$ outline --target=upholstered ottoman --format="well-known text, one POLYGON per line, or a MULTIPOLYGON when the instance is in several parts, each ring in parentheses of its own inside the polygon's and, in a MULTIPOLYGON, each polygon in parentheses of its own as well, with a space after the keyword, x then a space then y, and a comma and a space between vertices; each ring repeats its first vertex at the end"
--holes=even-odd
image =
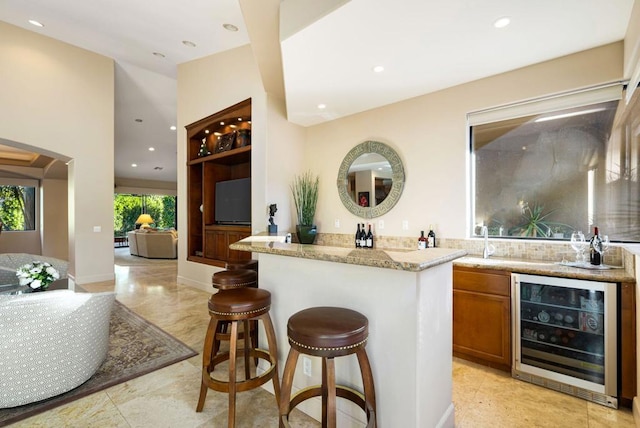
POLYGON ((70 290, 55 290, 12 296, 0 295, 0 408, 14 407, 49 398, 67 392, 88 380, 102 364, 108 352, 110 315, 115 296, 114 292, 96 293, 76 293, 70 290))

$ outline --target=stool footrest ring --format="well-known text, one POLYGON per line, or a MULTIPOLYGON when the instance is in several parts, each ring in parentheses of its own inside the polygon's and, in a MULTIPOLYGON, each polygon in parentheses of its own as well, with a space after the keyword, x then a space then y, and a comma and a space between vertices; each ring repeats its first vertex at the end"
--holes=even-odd
MULTIPOLYGON (((276 360, 267 351, 260 349, 251 349, 249 353, 252 357, 262 359, 270 362, 270 367, 261 374, 243 381, 236 381, 236 391, 241 392, 253 389, 266 383, 272 379, 272 373, 276 367, 276 360)), ((203 367, 203 379, 207 386, 209 388, 219 392, 229 392, 229 382, 212 378, 210 374, 213 368, 203 367)), ((212 367, 225 361, 229 360, 229 353, 225 352, 217 355, 212 360, 212 367)), ((240 357, 244 355, 244 349, 238 349, 236 357, 240 357)))

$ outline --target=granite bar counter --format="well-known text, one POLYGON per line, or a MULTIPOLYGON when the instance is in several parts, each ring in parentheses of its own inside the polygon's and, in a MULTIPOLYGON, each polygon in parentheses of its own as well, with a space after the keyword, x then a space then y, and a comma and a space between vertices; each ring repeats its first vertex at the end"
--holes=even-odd
MULTIPOLYGON (((371 361, 376 390, 378 427, 386 428, 403 427, 454 427, 454 411, 452 398, 452 261, 467 254, 464 250, 438 248, 419 251, 370 250, 312 245, 288 244, 271 240, 265 236, 247 238, 231 245, 230 249, 253 252, 259 263, 259 286, 273 293, 271 313, 278 339, 280 369, 282 369, 289 347, 286 335, 286 325, 289 317, 299 310, 316 306, 338 306, 357 310, 369 318, 369 335, 367 350, 371 361)), ((363 389, 355 355, 336 359, 336 375, 338 383, 363 389)), ((365 426, 363 412, 349 403, 339 400, 338 426, 365 426)), ((294 379, 294 391, 319 383, 321 373, 320 360, 313 359, 311 376, 304 375, 301 362, 294 379)), ((313 399, 297 407, 320 420, 320 399, 313 399)))
POLYGON ((631 271, 622 267, 612 267, 608 269, 591 269, 575 267, 566 264, 548 261, 543 261, 507 258, 495 258, 491 257, 486 259, 479 257, 466 256, 455 260, 454 266, 482 269, 488 269, 519 273, 579 279, 609 282, 635 282, 635 277, 631 271))

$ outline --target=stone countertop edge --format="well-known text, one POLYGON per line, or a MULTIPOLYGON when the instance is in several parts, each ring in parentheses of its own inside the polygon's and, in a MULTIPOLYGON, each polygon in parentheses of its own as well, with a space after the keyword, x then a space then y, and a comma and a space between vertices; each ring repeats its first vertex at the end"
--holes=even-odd
POLYGON ((256 240, 252 240, 250 237, 230 245, 230 249, 241 251, 261 253, 341 263, 415 272, 419 272, 457 259, 467 254, 466 250, 441 248, 408 251, 404 250, 378 249, 374 250, 299 244, 289 244, 275 241, 256 240))
POLYGON ((550 261, 527 260, 523 259, 491 258, 485 259, 481 257, 468 256, 460 258, 454 261, 454 266, 505 271, 516 273, 533 274, 567 278, 591 280, 609 282, 635 282, 635 278, 622 268, 615 268, 607 270, 591 270, 561 265, 550 261))

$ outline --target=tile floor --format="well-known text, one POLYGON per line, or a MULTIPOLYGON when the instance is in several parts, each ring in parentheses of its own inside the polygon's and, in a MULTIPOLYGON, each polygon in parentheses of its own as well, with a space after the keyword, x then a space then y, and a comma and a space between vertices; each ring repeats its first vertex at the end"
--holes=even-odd
MULTIPOLYGON (((195 413, 200 383, 200 357, 196 356, 190 359, 116 386, 17 423, 12 427, 175 427, 225 427, 227 403, 225 394, 209 391, 203 412, 195 413)), ((513 379, 504 373, 454 358, 453 369, 453 399, 456 410, 456 427, 572 427, 635 427, 630 410, 614 410, 513 379)), ((201 351, 208 320, 206 305, 209 293, 186 286, 177 286, 175 262, 147 266, 116 266, 116 281, 84 285, 90 291, 115 290, 122 303, 195 349, 201 351)), ((277 409, 272 395, 261 389, 238 394, 238 428, 277 427, 277 409)), ((321 425, 298 412, 291 420, 295 427, 317 427, 321 425)))

